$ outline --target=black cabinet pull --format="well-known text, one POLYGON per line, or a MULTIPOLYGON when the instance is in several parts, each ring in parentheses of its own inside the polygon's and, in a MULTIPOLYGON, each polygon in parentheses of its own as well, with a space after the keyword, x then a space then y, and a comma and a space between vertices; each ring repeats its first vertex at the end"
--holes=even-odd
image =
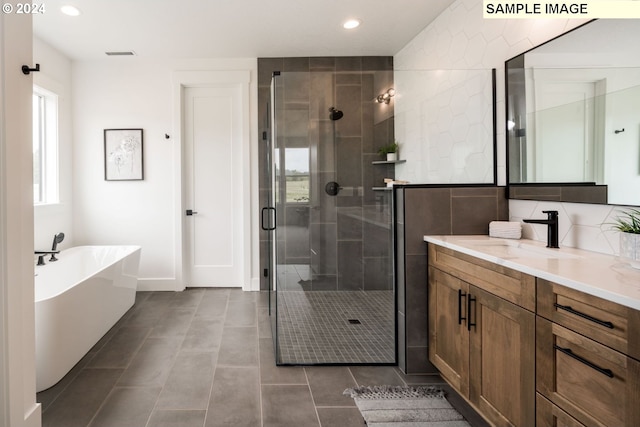
POLYGON ((467 317, 463 317, 462 314, 462 298, 466 298, 467 294, 463 293, 461 289, 459 289, 458 292, 458 324, 461 325, 463 320, 467 320, 467 317))
MULTIPOLYGON (((474 304, 477 300, 476 298, 471 296, 471 294, 469 294, 467 298, 467 327, 468 331, 470 331, 472 326, 475 327, 477 323, 475 321, 471 323, 471 307, 472 301, 474 304)), ((477 315, 477 309, 474 313, 476 317, 477 315)))
POLYGON ((602 368, 577 355, 573 353, 571 349, 561 347, 555 344, 554 345, 554 349, 555 349, 572 358, 586 365, 604 375, 612 379, 615 376, 611 370, 602 368))
POLYGON ((573 309, 571 306, 564 306, 554 302, 554 307, 564 310, 570 313, 600 325, 606 327, 610 329, 614 329, 614 326, 612 322, 600 320, 591 316, 573 309))

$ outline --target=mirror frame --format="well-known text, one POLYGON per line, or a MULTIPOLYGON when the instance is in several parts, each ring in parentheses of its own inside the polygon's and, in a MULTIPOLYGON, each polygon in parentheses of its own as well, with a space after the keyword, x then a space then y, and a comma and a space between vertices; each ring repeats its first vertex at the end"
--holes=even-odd
POLYGON ((521 68, 517 66, 508 67, 510 63, 520 63, 524 71, 524 56, 529 52, 594 22, 595 19, 582 24, 506 60, 504 68, 505 82, 505 123, 506 181, 506 194, 508 199, 581 203, 600 204, 607 204, 607 185, 598 185, 593 182, 523 183, 510 183, 510 148, 512 135, 516 131, 508 129, 509 111, 509 69, 521 68))

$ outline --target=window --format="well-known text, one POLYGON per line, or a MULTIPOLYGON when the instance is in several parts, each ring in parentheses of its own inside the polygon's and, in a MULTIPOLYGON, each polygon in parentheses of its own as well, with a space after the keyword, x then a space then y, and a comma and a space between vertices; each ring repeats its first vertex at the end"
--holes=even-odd
POLYGON ((286 167, 285 171, 286 187, 286 203, 309 203, 310 195, 309 189, 310 185, 309 162, 309 148, 285 148, 285 161, 286 167))
POLYGON ((33 100, 33 186, 34 204, 50 204, 59 202, 58 189, 58 116, 57 109, 58 99, 57 95, 34 85, 33 100))

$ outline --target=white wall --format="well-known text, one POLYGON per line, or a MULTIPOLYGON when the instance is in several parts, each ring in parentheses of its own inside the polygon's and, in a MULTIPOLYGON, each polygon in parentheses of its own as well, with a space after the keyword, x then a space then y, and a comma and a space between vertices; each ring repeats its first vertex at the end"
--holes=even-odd
MULTIPOLYGON (((179 245, 176 226, 180 219, 181 200, 177 200, 175 187, 176 175, 182 173, 176 162, 176 145, 180 139, 174 132, 178 125, 174 122, 174 91, 172 79, 174 71, 235 70, 250 70, 252 97, 257 91, 256 75, 257 59, 181 60, 148 60, 126 57, 92 61, 80 61, 73 64, 74 151, 73 166, 73 209, 75 241, 79 244, 134 244, 142 246, 139 289, 175 289, 175 280, 180 277, 179 267, 175 262, 179 245), (144 128, 144 181, 104 181, 103 130, 110 128, 144 128)), ((251 99, 251 129, 257 129, 257 100, 251 99)), ((257 246, 257 214, 254 215, 252 244, 257 246)), ((251 135, 252 159, 257 151, 255 135, 251 135)), ((258 278, 257 260, 252 260, 252 277, 258 278)), ((221 177, 221 185, 235 185, 221 177)), ((211 188, 211 193, 214 198, 216 188, 211 188)), ((252 207, 252 217, 257 209, 252 207)))
POLYGON ((483 3, 477 0, 457 0, 400 51, 394 57, 394 71, 399 78, 421 76, 440 79, 437 87, 426 90, 414 82, 403 88, 400 81, 396 98, 396 116, 395 127, 396 137, 401 143, 401 156, 412 159, 405 164, 396 166, 396 177, 415 183, 453 183, 492 182, 492 139, 487 137, 487 129, 491 130, 490 69, 497 68, 497 85, 498 183, 505 184, 504 83, 504 61, 576 26, 582 24, 585 20, 566 20, 562 19, 532 20, 515 19, 511 20, 484 19, 482 12, 483 3), (406 93, 412 105, 405 109, 402 104, 406 93), (422 99, 417 99, 416 89, 422 95, 422 99))
MULTIPOLYGON (((437 72, 453 74, 473 70, 497 69, 498 184, 506 184, 504 119, 505 115, 504 88, 504 62, 514 56, 583 23, 583 20, 550 19, 546 20, 504 20, 482 19, 482 2, 475 0, 457 0, 431 24, 394 56, 394 68, 404 73, 411 71, 420 71, 433 74, 437 72)), ((509 204, 511 220, 520 220, 524 218, 543 218, 542 210, 555 209, 560 212, 560 231, 561 245, 614 254, 618 252, 618 233, 611 231, 609 224, 623 207, 618 206, 510 200, 509 204)), ((396 121, 396 139, 404 139, 404 144, 411 144, 427 132, 425 121, 417 120, 396 121)), ((546 227, 527 224, 524 229, 524 237, 546 241, 546 227)), ((456 97, 451 96, 449 102, 441 101, 441 108, 455 109, 456 97)), ((427 147, 415 147, 416 151, 429 152, 429 144, 437 145, 440 141, 436 139, 426 142, 427 147)), ((453 170, 442 170, 435 176, 439 178, 455 175, 453 170)), ((396 110, 402 111, 402 98, 399 93, 395 98, 396 110)), ((454 124, 450 123, 441 130, 455 132, 454 124)), ((440 159, 439 164, 455 164, 444 157, 440 159)))
POLYGON ((72 205, 72 161, 73 139, 72 135, 71 76, 71 61, 65 56, 41 40, 34 37, 33 44, 33 62, 41 64, 41 71, 33 74, 33 83, 58 95, 58 128, 59 198, 61 203, 35 206, 34 211, 34 246, 38 249, 50 249, 54 235, 60 232, 65 232, 65 241, 59 245, 61 249, 73 246, 72 205))

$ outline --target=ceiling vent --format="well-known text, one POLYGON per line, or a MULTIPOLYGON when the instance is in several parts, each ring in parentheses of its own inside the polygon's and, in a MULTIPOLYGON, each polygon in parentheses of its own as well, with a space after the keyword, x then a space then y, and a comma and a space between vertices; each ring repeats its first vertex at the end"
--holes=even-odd
POLYGON ((104 53, 109 56, 133 56, 136 54, 132 51, 109 51, 104 53))

